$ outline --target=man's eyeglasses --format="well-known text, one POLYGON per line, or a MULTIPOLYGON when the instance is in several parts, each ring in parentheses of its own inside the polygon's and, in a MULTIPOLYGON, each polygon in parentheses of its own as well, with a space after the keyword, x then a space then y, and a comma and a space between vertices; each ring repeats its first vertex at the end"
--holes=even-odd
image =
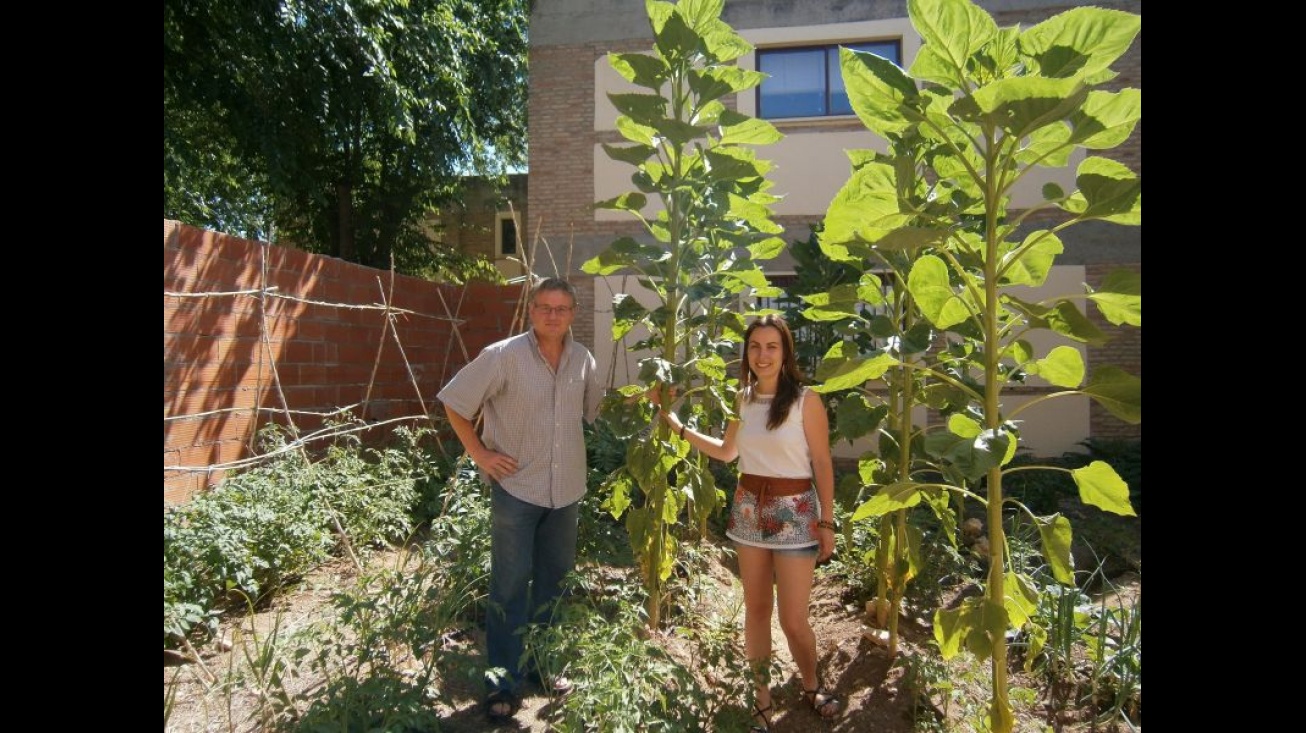
POLYGON ((537 314, 543 316, 552 316, 550 315, 566 316, 571 314, 576 306, 562 306, 552 307, 545 305, 535 305, 532 310, 537 314))

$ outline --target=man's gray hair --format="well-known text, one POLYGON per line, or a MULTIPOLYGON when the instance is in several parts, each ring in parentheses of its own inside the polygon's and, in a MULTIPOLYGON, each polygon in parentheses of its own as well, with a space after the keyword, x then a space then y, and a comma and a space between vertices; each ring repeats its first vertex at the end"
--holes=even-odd
POLYGON ((559 291, 564 292, 571 297, 573 305, 578 304, 578 297, 577 292, 574 286, 566 280, 554 277, 550 277, 542 280, 533 286, 530 292, 529 302, 533 304, 537 295, 541 292, 546 291, 559 291))

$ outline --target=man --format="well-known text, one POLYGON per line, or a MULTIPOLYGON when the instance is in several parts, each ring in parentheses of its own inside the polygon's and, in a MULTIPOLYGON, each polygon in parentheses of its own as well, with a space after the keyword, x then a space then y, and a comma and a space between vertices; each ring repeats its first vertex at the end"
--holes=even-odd
MULTIPOLYGON (((548 622, 566 575, 574 569, 580 499, 585 494, 587 465, 582 421, 594 422, 603 392, 593 354, 569 335, 576 308, 576 291, 566 280, 551 278, 539 282, 531 291, 528 305, 531 328, 522 334, 489 345, 438 393, 454 432, 491 487, 491 572, 486 631, 488 666, 485 712, 492 722, 505 722, 517 712, 523 650, 522 627, 532 621, 548 622), (483 414, 483 429, 478 436, 473 421, 478 412, 483 414)), ((566 678, 541 679, 536 668, 526 671, 550 692, 564 694, 571 688, 566 678)))

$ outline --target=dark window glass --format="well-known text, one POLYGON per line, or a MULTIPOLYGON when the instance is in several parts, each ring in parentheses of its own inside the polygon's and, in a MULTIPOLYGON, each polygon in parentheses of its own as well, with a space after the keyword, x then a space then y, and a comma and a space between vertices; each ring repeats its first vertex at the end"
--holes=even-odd
POLYGON ((770 75, 758 87, 758 117, 765 119, 851 115, 852 111, 844 86, 839 60, 839 46, 843 45, 855 50, 875 53, 900 66, 900 40, 828 45, 816 47, 764 50, 758 51, 758 70, 770 75))
POLYGON ((505 255, 514 255, 517 251, 517 237, 515 220, 512 218, 505 218, 500 220, 500 254, 505 255))

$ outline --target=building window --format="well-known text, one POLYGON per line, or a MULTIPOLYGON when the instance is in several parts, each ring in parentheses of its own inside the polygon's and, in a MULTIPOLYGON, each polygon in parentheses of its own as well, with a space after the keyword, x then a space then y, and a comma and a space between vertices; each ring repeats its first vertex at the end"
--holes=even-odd
POLYGON ((844 86, 840 65, 839 48, 845 46, 854 50, 873 52, 901 67, 901 40, 882 41, 768 49, 757 51, 758 70, 769 75, 758 88, 758 117, 765 119, 836 116, 853 114, 844 86))
POLYGON ((518 249, 518 242, 516 222, 512 212, 501 212, 497 215, 496 224, 496 257, 505 257, 516 256, 518 249))

